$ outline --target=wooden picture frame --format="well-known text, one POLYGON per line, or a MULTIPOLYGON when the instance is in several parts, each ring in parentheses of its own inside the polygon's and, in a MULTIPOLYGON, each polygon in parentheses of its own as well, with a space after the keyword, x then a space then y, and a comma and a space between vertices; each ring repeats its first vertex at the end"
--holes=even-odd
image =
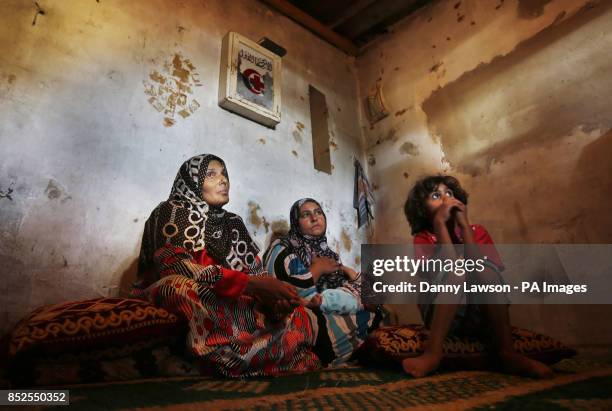
POLYGON ((258 44, 235 32, 228 32, 223 39, 221 55, 219 94, 219 106, 269 127, 273 128, 281 121, 281 58, 258 44))

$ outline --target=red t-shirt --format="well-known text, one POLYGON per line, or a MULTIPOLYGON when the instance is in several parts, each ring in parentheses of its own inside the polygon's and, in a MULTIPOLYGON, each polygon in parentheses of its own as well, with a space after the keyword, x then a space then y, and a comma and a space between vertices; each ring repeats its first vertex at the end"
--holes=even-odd
MULTIPOLYGON (((470 226, 474 233, 474 239, 477 244, 481 245, 480 249, 485 257, 486 256, 488 261, 492 263, 501 271, 505 268, 501 258, 495 247, 493 240, 486 229, 482 225, 475 224, 470 226)), ((423 230, 415 235, 413 242, 415 255, 415 258, 428 258, 433 256, 435 246, 438 242, 436 236, 428 230, 423 230)), ((463 243, 463 239, 459 230, 455 230, 455 234, 462 244, 463 243)))

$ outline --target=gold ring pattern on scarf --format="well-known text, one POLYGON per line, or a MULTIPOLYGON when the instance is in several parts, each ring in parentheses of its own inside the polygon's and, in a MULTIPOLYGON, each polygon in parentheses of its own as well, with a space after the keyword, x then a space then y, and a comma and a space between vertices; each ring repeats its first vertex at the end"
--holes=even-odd
POLYGON ((202 220, 202 219, 201 215, 194 211, 193 211, 189 213, 189 217, 188 218, 190 223, 195 224, 199 224, 202 220))
POLYGON ((165 237, 167 238, 171 238, 175 236, 178 232, 178 228, 177 225, 171 222, 167 222, 169 223, 165 224, 162 230, 165 237), (173 230, 171 232, 169 228, 173 230))
POLYGON ((184 235, 187 239, 192 240, 200 235, 200 230, 198 226, 190 226, 185 230, 184 235))

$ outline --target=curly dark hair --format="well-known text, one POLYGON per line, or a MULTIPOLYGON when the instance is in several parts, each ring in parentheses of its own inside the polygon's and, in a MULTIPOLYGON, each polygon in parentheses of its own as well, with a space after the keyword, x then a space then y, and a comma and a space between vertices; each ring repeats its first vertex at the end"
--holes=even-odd
POLYGON ((463 203, 467 205, 468 198, 468 194, 461 186, 459 182, 455 177, 447 175, 431 175, 417 181, 409 193, 404 206, 404 213, 411 227, 411 234, 413 235, 427 229, 431 230, 431 219, 426 208, 425 202, 429 195, 442 183, 452 190, 454 197, 463 203))

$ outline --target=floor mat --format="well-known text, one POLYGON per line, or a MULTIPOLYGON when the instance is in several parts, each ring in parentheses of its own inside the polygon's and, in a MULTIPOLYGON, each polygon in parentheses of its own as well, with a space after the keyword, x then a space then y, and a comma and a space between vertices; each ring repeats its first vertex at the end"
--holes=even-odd
POLYGON ((421 410, 478 409, 526 410, 539 409, 576 410, 581 409, 611 409, 612 363, 573 359, 563 361, 555 367, 556 374, 553 379, 542 381, 490 372, 472 371, 441 373, 423 379, 412 379, 394 370, 378 370, 350 367, 272 379, 225 380, 187 377, 75 386, 70 388, 70 409, 97 410, 121 409, 126 410, 250 410, 337 409, 360 410, 409 409, 421 410))

